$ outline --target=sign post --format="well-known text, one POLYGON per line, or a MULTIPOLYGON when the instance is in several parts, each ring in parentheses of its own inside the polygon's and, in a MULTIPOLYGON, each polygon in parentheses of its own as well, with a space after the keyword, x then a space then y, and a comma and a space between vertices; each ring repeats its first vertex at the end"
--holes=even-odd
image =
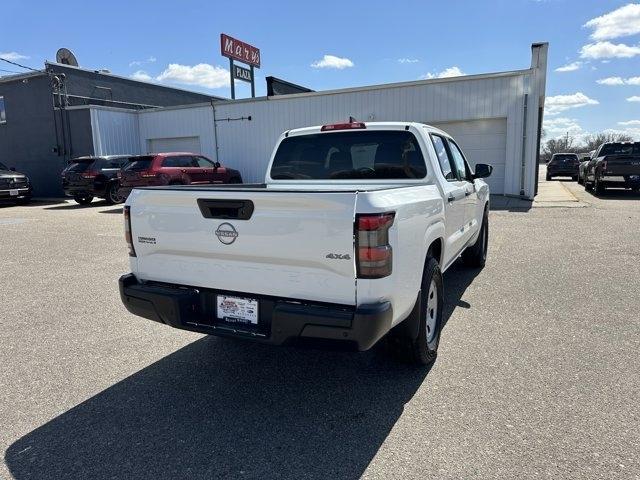
POLYGON ((221 54, 230 60, 231 99, 235 99, 235 79, 250 82, 251 86, 251 97, 255 98, 255 81, 254 68, 260 68, 260 50, 244 42, 238 40, 225 34, 221 34, 220 38, 221 46, 221 54), (248 69, 234 64, 234 60, 250 65, 248 69))

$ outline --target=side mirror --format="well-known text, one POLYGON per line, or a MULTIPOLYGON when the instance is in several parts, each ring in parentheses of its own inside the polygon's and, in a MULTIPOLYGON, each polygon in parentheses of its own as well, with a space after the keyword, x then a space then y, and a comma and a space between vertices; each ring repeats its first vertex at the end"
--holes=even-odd
POLYGON ((14 167, 10 167, 10 169, 8 170, 12 171, 16 171, 16 168, 14 167))
POLYGON ((216 161, 215 163, 214 161, 214 166, 217 170, 218 167, 219 169, 221 165, 220 163, 216 161))
POLYGON ((479 163, 480 164, 476 164, 475 168, 474 179, 479 178, 485 178, 490 176, 492 172, 493 168, 491 165, 479 163))

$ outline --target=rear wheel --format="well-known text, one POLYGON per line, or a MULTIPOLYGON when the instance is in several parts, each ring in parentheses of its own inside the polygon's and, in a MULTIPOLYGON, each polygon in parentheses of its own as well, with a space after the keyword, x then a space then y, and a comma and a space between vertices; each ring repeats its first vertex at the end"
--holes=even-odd
POLYGON ((579 174, 577 178, 577 180, 578 184, 584 184, 584 180, 583 176, 579 174))
POLYGON ((574 181, 578 181, 579 177, 577 176, 572 176, 572 180, 574 181))
POLYGON ((443 303, 443 287, 442 276, 438 262, 433 257, 427 257, 422 279, 420 295, 420 303, 417 336, 411 334, 410 329, 402 330, 395 334, 391 333, 387 340, 393 354, 398 358, 406 362, 424 366, 432 364, 436 360, 442 325, 443 303))
POLYGON ((551 181, 552 179, 552 178, 548 173, 546 176, 546 181, 551 181))
POLYGON ((121 203, 125 200, 119 193, 119 185, 116 183, 112 183, 108 188, 106 197, 107 203, 112 204, 116 204, 121 203))
POLYGON ((91 203, 94 197, 92 196, 87 195, 85 196, 74 196, 74 200, 79 204, 82 205, 87 205, 91 203))
POLYGON ((483 216, 481 228, 477 239, 474 245, 466 248, 462 255, 462 260, 466 266, 476 268, 483 268, 486 263, 489 236, 488 213, 486 210, 483 216))

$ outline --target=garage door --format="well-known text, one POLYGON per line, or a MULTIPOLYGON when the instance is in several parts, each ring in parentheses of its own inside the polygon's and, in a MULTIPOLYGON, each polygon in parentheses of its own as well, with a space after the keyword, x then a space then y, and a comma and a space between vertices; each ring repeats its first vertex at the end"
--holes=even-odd
POLYGON ((491 164, 494 169, 492 175, 486 180, 491 189, 491 193, 504 194, 506 153, 506 137, 507 127, 505 118, 499 119, 490 119, 432 124, 450 134, 456 141, 464 152, 465 156, 472 167, 477 163, 484 163, 491 164))
POLYGON ((200 138, 196 136, 194 137, 157 138, 148 140, 147 143, 149 153, 176 152, 186 152, 201 153, 200 138))

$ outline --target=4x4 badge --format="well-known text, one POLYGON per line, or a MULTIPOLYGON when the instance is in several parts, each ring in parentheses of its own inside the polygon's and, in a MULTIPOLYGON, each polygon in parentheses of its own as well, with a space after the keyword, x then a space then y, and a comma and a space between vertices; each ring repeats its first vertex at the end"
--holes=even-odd
POLYGON ((351 258, 349 254, 330 253, 326 255, 327 260, 328 259, 348 260, 352 259, 351 258))
POLYGON ((231 223, 224 222, 217 227, 215 234, 221 243, 228 245, 233 244, 238 236, 238 233, 234 227, 231 223))

